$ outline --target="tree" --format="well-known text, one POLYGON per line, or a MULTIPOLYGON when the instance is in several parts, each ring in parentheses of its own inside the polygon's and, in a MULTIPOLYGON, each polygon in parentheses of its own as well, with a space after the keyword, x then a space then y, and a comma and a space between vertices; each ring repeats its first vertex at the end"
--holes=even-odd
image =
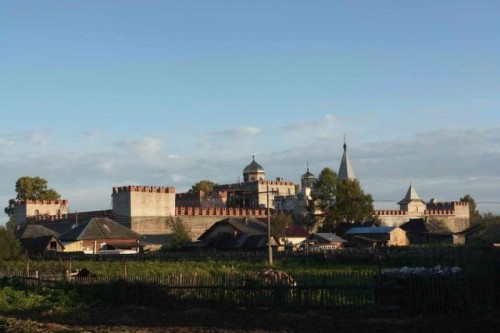
POLYGON ((170 243, 168 248, 172 250, 180 249, 187 244, 191 243, 192 236, 192 232, 189 226, 183 223, 179 217, 175 218, 171 216, 168 222, 171 229, 171 238, 170 243))
POLYGON ((15 236, 13 231, 8 228, 1 226, 0 229, 0 260, 10 260, 19 258, 21 251, 21 245, 19 241, 15 236))
POLYGON ((336 216, 339 221, 347 223, 362 222, 372 219, 373 215, 373 201, 372 196, 363 192, 358 181, 356 180, 338 180, 337 185, 336 216))
POLYGON ((192 193, 198 192, 200 191, 209 192, 213 190, 214 186, 217 186, 218 184, 209 180, 200 180, 200 181, 193 185, 192 186, 190 190, 187 192, 192 193))
POLYGON ((334 231, 336 227, 342 223, 364 222, 373 218, 373 200, 371 195, 364 193, 357 180, 344 180, 338 179, 337 174, 329 168, 325 168, 321 172, 313 186, 311 193, 312 201, 310 208, 310 212, 319 211, 322 213, 321 218, 321 225, 320 229, 326 231, 334 231))
POLYGON ((273 215, 271 219, 271 226, 270 224, 271 231, 271 235, 272 237, 276 237, 278 239, 282 239, 286 237, 286 231, 288 227, 292 224, 292 218, 290 215, 283 212, 280 212, 280 213, 273 215))
POLYGON ((321 223, 321 229, 329 229, 333 230, 336 226, 337 219, 336 208, 337 180, 337 175, 331 168, 324 168, 318 176, 311 190, 311 201, 308 207, 310 213, 314 214, 318 211, 321 212, 320 222, 316 217, 315 222, 317 224, 321 223))
POLYGON ((16 199, 21 200, 55 200, 60 198, 60 195, 54 190, 48 187, 46 179, 37 176, 33 177, 25 176, 20 178, 16 182, 15 189, 17 193, 16 199))
POLYGON ((475 229, 467 240, 467 244, 477 246, 491 246, 495 243, 500 243, 500 216, 488 213, 483 215, 481 219, 476 223, 475 229))
POLYGON ((16 181, 15 188, 17 195, 15 199, 10 199, 8 205, 4 210, 6 214, 10 216, 14 213, 14 209, 16 200, 56 200, 60 198, 60 195, 54 189, 48 188, 47 181, 43 178, 37 176, 33 177, 25 176, 21 177, 16 181))
POLYGON ((468 202, 469 205, 470 223, 471 226, 476 224, 480 222, 481 218, 481 215, 477 209, 477 207, 474 199, 468 194, 467 193, 464 197, 460 198, 461 203, 462 202, 468 202))

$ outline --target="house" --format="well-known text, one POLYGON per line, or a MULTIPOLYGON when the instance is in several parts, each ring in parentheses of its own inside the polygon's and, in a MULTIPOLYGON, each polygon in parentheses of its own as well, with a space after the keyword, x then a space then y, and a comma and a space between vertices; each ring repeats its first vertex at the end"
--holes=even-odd
POLYGON ((14 233, 17 239, 30 239, 37 238, 43 236, 52 236, 59 237, 60 233, 42 225, 30 224, 23 225, 18 225, 14 233))
POLYGON ((56 236, 52 235, 48 235, 46 236, 42 236, 34 238, 23 238, 19 240, 25 252, 29 255, 42 255, 48 251, 57 252, 62 252, 66 249, 61 242, 56 236))
POLYGON ((219 239, 222 235, 229 234, 235 236, 239 234, 264 235, 267 235, 267 224, 256 218, 236 217, 230 217, 215 223, 202 234, 199 236, 198 240, 208 243, 214 240, 219 239))
POLYGON ((315 233, 311 235, 308 239, 302 242, 302 247, 306 253, 315 252, 321 252, 327 250, 332 250, 342 248, 347 241, 344 238, 340 237, 334 233, 328 232, 330 233, 315 233))
POLYGON ((65 248, 58 238, 59 234, 56 232, 50 229, 40 225, 33 225, 30 224, 26 225, 19 225, 15 231, 15 235, 19 240, 25 253, 32 255, 41 255, 48 251, 59 252, 63 252, 65 248))
POLYGON ((297 248, 304 241, 310 237, 309 231, 308 233, 303 226, 296 224, 291 224, 285 231, 285 237, 284 237, 279 240, 281 245, 290 246, 293 248, 297 248))
MULTIPOLYGON (((211 247, 222 250, 262 250, 268 248, 268 232, 266 223, 254 218, 247 218, 231 217, 222 220, 215 223, 201 235, 198 239, 206 247, 211 247)), ((279 245, 279 241, 271 237, 271 246, 275 246, 279 245)))
POLYGON ((108 218, 92 218, 61 235, 60 239, 66 248, 67 252, 83 252, 89 254, 95 254, 100 253, 104 254, 109 253, 123 254, 130 253, 136 253, 142 250, 143 245, 139 243, 141 235, 131 230, 108 218))
MULTIPOLYGON (((222 234, 219 238, 215 240, 207 246, 219 250, 230 250, 257 251, 262 251, 268 249, 268 239, 267 235, 255 235, 242 233, 237 235, 229 234, 222 234)), ((271 245, 274 249, 279 245, 278 241, 273 237, 271 239, 271 245)))
POLYGON ((452 244, 461 245, 465 244, 465 235, 467 230, 460 232, 451 233, 448 229, 444 229, 441 224, 429 222, 422 218, 418 219, 411 219, 399 227, 405 231, 410 244, 422 245, 427 244, 452 244))
POLYGON ((350 246, 372 247, 381 246, 404 246, 410 244, 404 230, 398 227, 351 227, 345 234, 350 246))

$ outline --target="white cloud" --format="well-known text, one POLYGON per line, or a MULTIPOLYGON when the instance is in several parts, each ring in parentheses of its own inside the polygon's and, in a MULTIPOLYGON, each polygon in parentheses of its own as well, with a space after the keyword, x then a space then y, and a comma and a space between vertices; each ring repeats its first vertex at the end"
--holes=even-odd
POLYGON ((164 149, 165 145, 164 138, 160 136, 151 136, 139 140, 125 141, 118 142, 116 146, 122 147, 126 149, 134 152, 138 154, 143 154, 147 155, 152 154, 158 154, 164 149))
POLYGON ((336 123, 337 119, 335 116, 327 114, 322 119, 304 122, 295 123, 286 125, 284 127, 285 130, 315 130, 322 129, 331 125, 332 124, 336 123))
POLYGON ((88 129, 82 132, 82 135, 87 138, 99 138, 103 136, 104 132, 103 130, 95 128, 91 129, 88 129))
POLYGON ((256 127, 239 127, 241 128, 237 128, 224 131, 220 131, 213 134, 216 136, 220 135, 221 136, 237 138, 247 136, 252 136, 257 134, 261 132, 261 129, 256 127))
POLYGON ((30 142, 35 145, 45 145, 49 144, 50 140, 49 139, 50 135, 50 131, 38 130, 33 130, 35 131, 30 131, 25 133, 25 138, 30 142))
POLYGON ((12 147, 15 143, 15 141, 6 139, 0 139, 0 147, 9 148, 7 147, 12 147))

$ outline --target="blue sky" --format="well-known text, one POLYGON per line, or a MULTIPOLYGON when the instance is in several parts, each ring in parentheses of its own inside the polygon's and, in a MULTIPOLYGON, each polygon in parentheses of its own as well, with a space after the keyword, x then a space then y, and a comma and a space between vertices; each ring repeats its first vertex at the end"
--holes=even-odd
POLYGON ((479 203, 479 210, 500 213, 500 198, 500 114, 500 30, 498 1, 292 1, 45 1, 4 1, 0 5, 0 203, 15 196, 14 183, 21 176, 41 176, 70 202, 70 211, 110 209, 111 187, 130 184, 173 186, 181 193, 203 178, 222 183, 238 181, 253 153, 270 178, 281 177, 298 183, 308 161, 312 172, 317 174, 326 166, 338 171, 342 151, 343 137, 346 133, 350 156, 362 188, 376 199, 375 207, 396 208, 395 201, 402 199, 411 180, 422 198, 450 201, 470 193, 479 203))

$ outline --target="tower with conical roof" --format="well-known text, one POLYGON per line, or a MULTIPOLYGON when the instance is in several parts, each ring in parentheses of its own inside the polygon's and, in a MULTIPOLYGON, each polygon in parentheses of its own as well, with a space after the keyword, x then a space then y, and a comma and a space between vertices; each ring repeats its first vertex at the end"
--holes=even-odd
POLYGON ((255 161, 255 157, 253 154, 252 158, 252 162, 244 168, 243 173, 244 182, 249 182, 256 181, 260 179, 264 180, 265 178, 265 171, 263 167, 255 161))
POLYGON ((345 135, 344 138, 344 143, 343 147, 344 151, 341 162, 338 174, 338 178, 344 180, 354 180, 356 179, 352 165, 347 153, 347 146, 345 140, 345 135))
POLYGON ((414 213, 419 212, 423 213, 425 211, 426 207, 425 201, 421 199, 412 183, 410 183, 410 186, 405 196, 402 200, 398 202, 398 205, 400 205, 400 210, 406 211, 414 213))

